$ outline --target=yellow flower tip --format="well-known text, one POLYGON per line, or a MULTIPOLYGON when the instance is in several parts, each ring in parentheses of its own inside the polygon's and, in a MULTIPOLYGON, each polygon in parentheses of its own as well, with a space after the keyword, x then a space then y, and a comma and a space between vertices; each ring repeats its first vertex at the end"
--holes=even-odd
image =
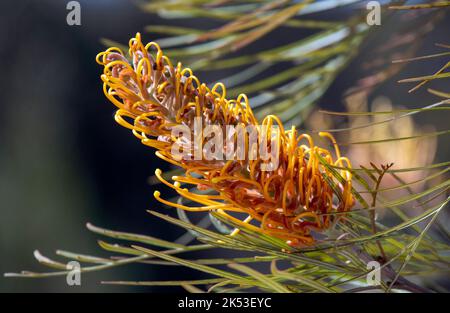
POLYGON ((155 171, 155 175, 159 176, 163 173, 162 172, 158 167, 155 171))
POLYGON ((327 132, 320 132, 318 133, 320 137, 326 137, 330 139, 333 144, 336 144, 336 141, 334 137, 331 133, 327 132))
POLYGON ((177 189, 178 188, 182 185, 177 181, 174 183, 174 185, 177 189))
POLYGON ((154 196, 154 197, 158 199, 160 196, 160 191, 156 190, 156 192, 155 190, 153 194, 154 196))

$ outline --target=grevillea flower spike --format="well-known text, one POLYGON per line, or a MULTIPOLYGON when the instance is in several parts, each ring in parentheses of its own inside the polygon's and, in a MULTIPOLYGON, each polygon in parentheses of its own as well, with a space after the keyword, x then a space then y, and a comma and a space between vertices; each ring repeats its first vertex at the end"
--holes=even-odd
MULTIPOLYGON (((259 157, 251 158, 247 156, 250 148, 246 143, 245 158, 207 159, 194 158, 194 152, 181 159, 173 154, 172 146, 179 143, 180 138, 173 134, 173 128, 179 126, 188 127, 194 134, 195 120, 200 119, 202 125, 223 128, 227 125, 240 126, 258 125, 245 94, 241 94, 234 100, 227 100, 225 87, 221 82, 210 88, 200 82, 190 68, 183 68, 179 62, 175 68, 155 42, 143 46, 139 32, 129 43, 130 62, 119 48, 113 47, 97 55, 97 62, 105 67, 102 77, 104 92, 108 99, 119 108, 114 119, 121 125, 132 130, 133 134, 145 145, 155 148, 157 156, 185 170, 185 175, 172 177, 173 183, 163 179, 160 169, 155 172, 161 182, 171 187, 181 196, 202 205, 192 207, 164 200, 156 190, 154 194, 155 198, 166 205, 190 211, 214 211, 242 227, 285 240, 292 246, 312 245, 315 241, 310 230, 318 232, 328 229, 334 220, 333 212, 347 212, 353 205, 351 172, 342 168, 340 173, 344 180, 337 184, 333 175, 323 163, 351 167, 350 161, 341 155, 335 140, 330 133, 320 133, 320 136, 329 138, 334 145, 335 157, 328 151, 315 145, 309 134, 299 134, 295 128, 284 130, 282 123, 276 116, 268 115, 260 124, 269 129, 268 134, 277 126, 279 136, 259 139, 257 143, 266 145, 268 150, 273 149, 272 143, 277 143, 278 165, 270 171, 261 170, 261 166, 265 161, 259 157), (199 189, 210 189, 215 194, 198 194, 181 187, 181 183, 195 185, 199 189), (246 213, 246 218, 240 221, 233 212, 246 213), (332 188, 330 181, 340 188, 332 188)), ((226 145, 223 149, 230 156, 230 147, 226 145)), ((231 157, 238 152, 232 150, 231 157)))

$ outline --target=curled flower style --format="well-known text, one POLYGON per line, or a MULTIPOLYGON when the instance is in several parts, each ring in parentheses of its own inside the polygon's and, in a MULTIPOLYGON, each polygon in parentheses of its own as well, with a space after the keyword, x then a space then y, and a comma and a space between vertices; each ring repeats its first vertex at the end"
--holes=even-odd
MULTIPOLYGON (((236 158, 237 150, 227 144, 223 146, 223 152, 230 156, 225 160, 218 158, 209 159, 195 158, 195 147, 190 149, 186 157, 180 159, 173 152, 173 146, 180 143, 180 136, 174 135, 174 128, 181 125, 188 128, 195 135, 195 120, 199 119, 203 126, 214 126, 222 129, 227 125, 247 127, 259 125, 248 102, 247 96, 243 94, 232 100, 227 100, 225 86, 220 82, 209 88, 194 76, 191 69, 182 67, 181 62, 174 66, 156 43, 152 41, 144 47, 139 33, 129 41, 130 62, 121 50, 113 47, 97 55, 97 62, 105 67, 102 77, 104 92, 108 99, 119 108, 114 119, 121 125, 132 130, 133 134, 145 145, 155 148, 157 156, 185 170, 185 175, 172 177, 173 183, 164 179, 160 170, 155 171, 161 182, 174 189, 179 195, 201 205, 192 207, 162 199, 159 190, 154 193, 156 199, 167 205, 189 211, 214 211, 242 227, 285 240, 291 245, 296 246, 314 244, 313 230, 319 232, 329 228, 334 220, 333 212, 347 212, 354 203, 350 171, 343 169, 339 171, 343 179, 338 183, 327 165, 351 168, 350 160, 341 156, 335 140, 330 133, 319 133, 323 137, 328 137, 334 146, 335 158, 329 150, 316 146, 309 134, 299 134, 295 128, 284 130, 282 122, 274 115, 267 116, 260 124, 270 130, 262 134, 260 129, 257 142, 269 151, 276 149, 278 160, 276 167, 270 170, 263 170, 261 165, 267 162, 260 157, 249 157, 249 134, 245 135, 245 158, 236 158), (195 185, 198 189, 214 191, 213 194, 201 194, 182 188, 182 184, 195 185), (242 220, 234 212, 245 213, 246 217, 242 220), (280 129, 275 138, 271 135, 275 128, 280 129)), ((202 145, 208 138, 197 138, 202 145)))

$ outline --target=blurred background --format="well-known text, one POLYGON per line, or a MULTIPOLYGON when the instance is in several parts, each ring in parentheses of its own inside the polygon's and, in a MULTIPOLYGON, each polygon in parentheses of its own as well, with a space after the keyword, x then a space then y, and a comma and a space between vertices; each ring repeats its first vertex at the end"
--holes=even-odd
MULTIPOLYGON (((35 261, 32 254, 36 248, 45 255, 52 255, 56 249, 68 249, 79 253, 106 255, 96 244, 97 236, 84 229, 86 221, 105 228, 147 234, 173 241, 184 232, 147 214, 145 210, 152 209, 168 212, 152 198, 154 187, 148 183, 156 167, 166 170, 171 167, 157 159, 152 150, 144 146, 113 120, 114 108, 104 97, 99 76, 103 68, 95 63, 95 55, 105 47, 99 40, 105 38, 126 44, 131 36, 152 24, 178 24, 180 20, 167 21, 139 9, 132 0, 81 0, 81 26, 69 26, 66 22, 66 0, 22 0, 17 1, 3 1, 0 5, 0 40, 2 67, 1 83, 0 146, 0 272, 16 272, 23 269, 47 271, 35 261)), ((356 93, 353 97, 346 97, 347 92, 364 76, 364 64, 387 35, 395 29, 395 23, 376 26, 376 35, 363 45, 360 53, 332 84, 317 104, 317 108, 339 111, 389 110, 393 108, 413 108, 425 106, 437 101, 422 89, 413 94, 406 93, 411 86, 397 84, 398 79, 431 74, 446 63, 440 58, 407 64, 402 70, 379 85, 367 96, 356 93)), ((64 277, 40 279, 15 279, 0 277, 0 292, 57 292, 160 291, 180 291, 176 288, 166 289, 99 285, 102 280, 166 280, 176 277, 193 278, 192 272, 183 268, 135 265, 82 275, 82 287, 68 287, 64 277)), ((380 162, 394 159, 403 167, 419 166, 433 162, 446 162, 450 156, 447 136, 409 143, 405 146, 391 145, 375 151, 352 147, 347 153, 361 164, 367 164, 368 159, 380 162)), ((383 129, 381 137, 398 137, 447 128, 449 123, 446 114, 420 114, 383 129)), ((418 55, 437 53, 435 43, 449 43, 450 20, 447 13, 419 43, 418 55)), ((337 127, 340 120, 313 111, 303 127, 312 129, 337 127)), ((268 35, 270 46, 282 41, 284 36, 300 36, 294 30, 282 34, 272 33, 268 35)), ((367 129, 342 139, 345 141, 361 141, 372 135, 367 129)), ((218 26, 207 19, 197 18, 193 27, 211 29, 218 26)), ((258 50, 259 45, 267 45, 267 40, 253 43, 248 49, 258 50)), ((349 10, 365 10, 364 6, 341 9, 340 14, 347 14, 349 10)), ((159 37, 151 33, 143 33, 144 41, 150 41, 159 37)), ((217 77, 199 75, 202 81, 211 82, 217 77)), ((445 89, 443 80, 435 85, 436 89, 445 89)), ((364 117, 359 122, 370 122, 372 118, 364 117)), ((327 17, 333 19, 335 12, 327 17)), ((412 29, 421 25, 410 25, 412 29)))

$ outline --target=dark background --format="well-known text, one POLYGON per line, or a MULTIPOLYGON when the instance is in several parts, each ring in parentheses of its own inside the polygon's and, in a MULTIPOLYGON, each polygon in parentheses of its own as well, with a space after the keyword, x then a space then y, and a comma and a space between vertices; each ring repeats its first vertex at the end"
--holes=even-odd
MULTIPOLYGON (((0 5, 1 18, 0 31, 1 62, 0 127, 0 272, 17 272, 21 270, 48 270, 36 263, 31 253, 36 249, 51 257, 56 249, 65 249, 76 252, 108 256, 96 244, 97 236, 87 231, 84 226, 86 222, 112 229, 141 233, 173 240, 183 232, 146 214, 145 209, 165 210, 152 198, 154 187, 147 183, 157 166, 164 170, 170 168, 154 156, 154 151, 142 145, 128 132, 113 121, 114 107, 104 98, 99 77, 102 68, 95 63, 95 55, 104 48, 99 38, 107 38, 123 43, 147 25, 165 23, 160 18, 142 12, 130 0, 81 0, 81 26, 67 26, 66 21, 66 1, 60 0, 21 1, 3 1, 0 5)), ((168 268, 136 265, 83 275, 81 287, 67 287, 64 277, 34 280, 0 278, 0 291, 64 291, 142 291, 155 290, 174 291, 179 289, 154 289, 138 287, 100 286, 99 280, 165 280, 173 278, 199 278, 199 274, 180 268, 168 268)), ((415 107, 430 104, 429 97, 422 91, 413 96, 405 94, 409 86, 400 86, 394 82, 400 78, 427 74, 443 65, 441 60, 432 60, 426 63, 415 63, 406 67, 402 73, 383 84, 377 91, 408 107, 415 107)), ((338 110, 343 108, 340 100, 344 91, 361 75, 358 65, 373 48, 369 45, 332 86, 320 103, 322 107, 338 110)), ((422 44, 421 54, 436 53, 434 42, 448 43, 449 20, 446 16, 422 44)), ((439 129, 448 129, 448 117, 436 115, 422 119, 418 123, 431 123, 439 129)), ((439 137, 440 150, 437 161, 448 161, 448 140, 439 137)), ((212 27, 207 21, 198 20, 196 27, 212 27)), ((392 31, 386 26, 380 26, 380 33, 392 31)), ((156 39, 150 34, 144 34, 145 41, 156 39)), ((280 36, 271 36, 274 44, 279 40, 280 36)), ((209 77, 200 76, 207 82, 209 77)))

